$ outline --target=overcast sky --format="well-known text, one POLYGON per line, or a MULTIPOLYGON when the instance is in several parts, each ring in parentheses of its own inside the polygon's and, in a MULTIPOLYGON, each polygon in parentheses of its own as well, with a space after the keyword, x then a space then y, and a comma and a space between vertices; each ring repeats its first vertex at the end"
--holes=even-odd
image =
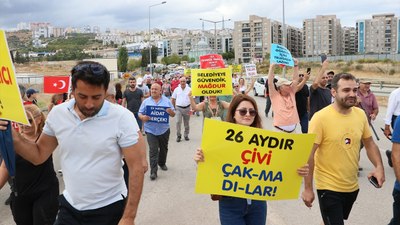
MULTIPOLYGON (((112 28, 128 30, 148 30, 149 6, 163 1, 153 0, 0 0, 0 28, 5 29, 15 28, 19 22, 49 22, 54 26, 65 27, 69 26, 80 27, 86 25, 99 26, 103 32, 105 28, 112 28)), ((162 29, 175 28, 201 29, 202 23, 199 18, 215 21, 221 21, 223 17, 232 21, 224 23, 226 28, 233 28, 234 21, 248 20, 249 15, 256 15, 282 21, 282 0, 167 0, 166 4, 151 7, 151 26, 162 29)), ((342 26, 355 26, 356 20, 372 18, 372 14, 393 13, 400 18, 400 0, 285 0, 285 20, 287 24, 301 28, 303 19, 313 18, 317 15, 330 15, 335 14, 340 20, 342 26)), ((214 29, 214 23, 205 23, 205 29, 214 29)), ((217 23, 217 27, 221 28, 221 23, 217 23)))

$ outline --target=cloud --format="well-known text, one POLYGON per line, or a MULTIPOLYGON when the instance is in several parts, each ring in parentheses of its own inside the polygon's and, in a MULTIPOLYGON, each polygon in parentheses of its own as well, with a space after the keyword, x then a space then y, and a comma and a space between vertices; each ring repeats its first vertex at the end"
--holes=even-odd
MULTIPOLYGON (((0 0, 0 27, 4 29, 15 28, 19 22, 49 22, 54 26, 59 26, 63 27, 72 26, 78 27, 86 25, 95 26, 100 26, 103 31, 105 27, 132 30, 147 30, 149 6, 153 4, 161 3, 162 0, 155 1, 129 0, 70 0, 66 1, 44 0, 0 0)), ((282 6, 283 0, 253 0, 249 1, 235 0, 166 0, 167 4, 151 7, 151 26, 163 29, 170 28, 180 28, 201 29, 201 23, 200 18, 216 21, 224 19, 232 19, 224 25, 233 28, 233 21, 248 20, 250 14, 282 21, 282 6)), ((372 18, 372 14, 395 13, 399 18, 400 1, 385 0, 378 1, 374 0, 337 0, 333 1, 309 0, 285 0, 285 23, 301 28, 304 19, 313 18, 317 15, 336 15, 341 21, 342 26, 355 26, 356 20, 372 18)), ((213 29, 213 23, 204 24, 206 29, 213 29)))

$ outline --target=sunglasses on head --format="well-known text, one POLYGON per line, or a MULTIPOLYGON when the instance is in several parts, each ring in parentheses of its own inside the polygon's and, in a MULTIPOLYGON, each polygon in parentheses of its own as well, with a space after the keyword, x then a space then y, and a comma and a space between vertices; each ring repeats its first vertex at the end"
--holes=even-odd
POLYGON ((73 69, 73 73, 81 71, 90 71, 93 75, 97 76, 101 76, 104 75, 106 69, 102 65, 93 63, 84 63, 86 64, 82 64, 76 65, 73 69))
POLYGON ((250 116, 254 117, 255 116, 257 115, 257 111, 255 109, 251 109, 241 108, 243 109, 239 109, 237 110, 241 116, 245 116, 247 113, 248 112, 250 116))

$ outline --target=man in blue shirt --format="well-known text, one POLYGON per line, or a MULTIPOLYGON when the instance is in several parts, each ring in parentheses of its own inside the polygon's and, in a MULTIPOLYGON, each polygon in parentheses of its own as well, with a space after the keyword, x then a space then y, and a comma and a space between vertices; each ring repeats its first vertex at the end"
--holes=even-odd
POLYGON ((389 224, 390 225, 395 225, 400 224, 400 170, 400 120, 398 116, 395 123, 394 122, 394 127, 392 135, 392 152, 391 157, 393 164, 394 171, 396 176, 396 179, 392 195, 394 200, 393 205, 393 217, 389 224))
POLYGON ((174 117, 175 113, 174 108, 170 100, 166 97, 162 95, 162 90, 161 86, 157 83, 153 83, 151 87, 151 97, 145 99, 142 103, 139 110, 139 117, 144 123, 144 129, 146 133, 147 137, 147 141, 149 145, 149 154, 150 166, 151 170, 150 177, 151 180, 155 180, 157 177, 158 165, 164 171, 168 170, 166 163, 168 148, 168 144, 170 133, 169 116, 174 117))

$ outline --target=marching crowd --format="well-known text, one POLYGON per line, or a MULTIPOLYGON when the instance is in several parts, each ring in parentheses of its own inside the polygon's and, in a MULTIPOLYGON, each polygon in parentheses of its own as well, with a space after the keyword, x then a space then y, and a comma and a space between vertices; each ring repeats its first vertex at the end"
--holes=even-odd
MULTIPOLYGON (((10 178, 3 159, 0 168, 0 189, 9 181, 11 188, 9 203, 15 223, 40 225, 53 224, 134 224, 143 186, 143 180, 147 171, 151 180, 157 179, 159 169, 166 171, 170 129, 169 119, 163 124, 152 120, 150 107, 164 108, 167 117, 175 117, 176 127, 175 142, 190 141, 190 115, 201 112, 204 117, 262 129, 260 107, 248 94, 253 88, 256 78, 246 79, 236 74, 232 75, 232 95, 199 97, 192 94, 190 78, 178 74, 170 78, 154 76, 148 73, 142 77, 130 77, 126 86, 119 82, 111 84, 109 71, 100 63, 85 61, 77 64, 71 71, 72 94, 55 94, 50 100, 47 118, 37 105, 37 90, 20 88, 26 113, 31 126, 13 124, 12 135, 16 155, 16 177, 10 178), (59 196, 58 182, 53 165, 52 154, 58 148, 65 189, 59 196), (148 139, 148 153, 144 138, 148 139)), ((348 217, 359 192, 358 179, 360 151, 364 148, 374 168, 367 174, 379 189, 385 181, 384 168, 379 150, 372 137, 370 127, 379 112, 376 96, 370 90, 371 81, 366 79, 359 80, 347 73, 326 72, 330 62, 325 60, 308 88, 306 83, 311 77, 311 70, 304 71, 298 67, 296 58, 291 80, 274 75, 276 64, 271 64, 265 87, 265 117, 272 111, 274 132, 295 133, 299 124, 302 133, 315 133, 316 138, 307 164, 297 169, 295 173, 304 178, 304 190, 300 196, 307 207, 311 207, 317 196, 324 225, 342 225, 348 217)), ((266 201, 212 195, 213 200, 218 200, 221 225, 266 225, 267 205, 266 201)), ((390 164, 394 169, 397 180, 400 180, 400 123, 395 123, 400 112, 400 87, 389 96, 384 134, 393 141, 393 151, 386 152, 390 164)), ((393 193, 393 217, 389 225, 400 224, 400 183, 396 181, 393 193)), ((202 164, 206 159, 201 148, 196 148, 193 160, 202 164)), ((8 121, 0 121, 0 130, 6 130, 8 121)))

